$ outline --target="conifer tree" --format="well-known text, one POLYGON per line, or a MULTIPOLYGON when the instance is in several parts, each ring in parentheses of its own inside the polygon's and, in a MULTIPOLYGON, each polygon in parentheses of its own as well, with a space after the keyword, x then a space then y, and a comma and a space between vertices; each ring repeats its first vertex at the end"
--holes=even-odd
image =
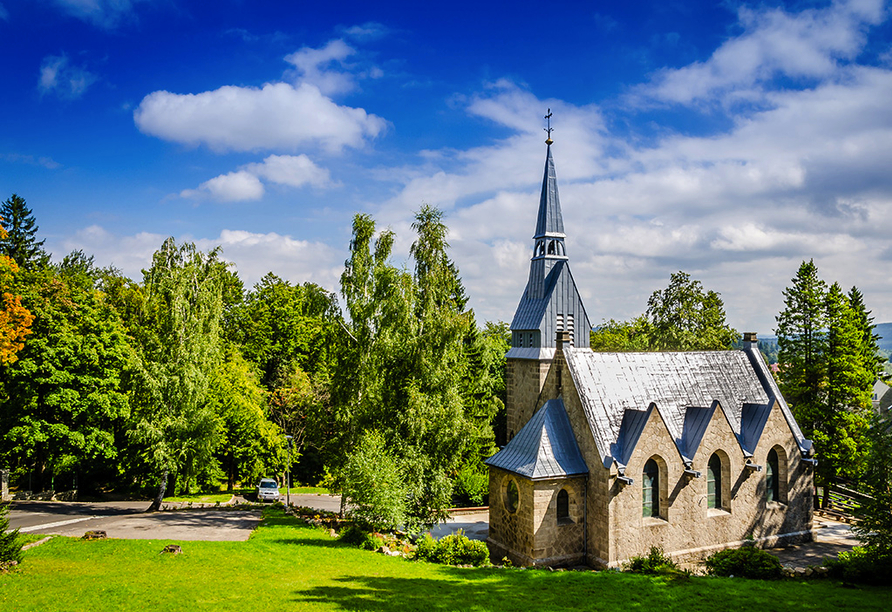
POLYGON ((782 367, 780 388, 787 401, 792 405, 799 424, 807 430, 812 430, 818 425, 812 420, 819 415, 822 403, 821 392, 826 370, 824 362, 826 341, 825 322, 825 305, 826 285, 819 277, 816 265, 811 261, 802 263, 793 280, 793 286, 784 290, 785 308, 777 317, 778 326, 776 330, 779 349, 778 360, 782 367))
POLYGON ((883 364, 885 360, 881 355, 879 348, 880 337, 874 333, 875 328, 874 319, 864 303, 863 295, 857 287, 853 286, 848 295, 849 304, 852 310, 860 335, 859 350, 865 375, 868 379, 866 384, 873 384, 883 370, 883 364))
POLYGON ((0 565, 12 562, 20 563, 22 559, 22 548, 23 542, 19 535, 19 529, 9 530, 8 505, 0 503, 0 565))
POLYGON ((0 254, 6 255, 22 268, 29 269, 47 264, 49 259, 43 248, 44 240, 36 240, 36 235, 38 228, 31 209, 27 205, 25 200, 13 193, 10 198, 0 204, 0 215, 3 219, 7 234, 4 238, 0 239, 0 254))

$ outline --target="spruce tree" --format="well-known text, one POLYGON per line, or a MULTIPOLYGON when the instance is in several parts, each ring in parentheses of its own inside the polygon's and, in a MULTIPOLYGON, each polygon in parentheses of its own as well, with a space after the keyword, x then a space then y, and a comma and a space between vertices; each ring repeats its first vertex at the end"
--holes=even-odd
POLYGON ((7 531, 9 528, 8 505, 4 504, 0 504, 0 565, 6 564, 10 562, 20 563, 22 559, 22 542, 20 538, 18 529, 7 531))
POLYGON ((32 269, 46 264, 49 258, 43 249, 44 241, 35 239, 38 228, 36 221, 31 210, 24 199, 13 193, 12 196, 0 205, 0 216, 7 233, 5 238, 0 239, 0 253, 9 257, 21 267, 27 269, 32 269))
POLYGON ((866 378, 868 378, 867 383, 871 385, 876 381, 882 371, 885 360, 879 352, 879 344, 880 336, 874 333, 874 319, 864 303, 863 295, 857 287, 853 286, 848 295, 848 300, 854 316, 860 333, 859 344, 859 351, 866 378))
POLYGON ((815 421, 820 418, 822 401, 821 395, 826 369, 824 362, 826 356, 825 307, 826 284, 818 277, 817 265, 811 260, 801 264, 796 276, 792 279, 793 285, 784 290, 785 308, 777 317, 778 359, 781 369, 780 387, 784 396, 792 406, 799 424, 808 431, 814 430, 819 424, 815 421))

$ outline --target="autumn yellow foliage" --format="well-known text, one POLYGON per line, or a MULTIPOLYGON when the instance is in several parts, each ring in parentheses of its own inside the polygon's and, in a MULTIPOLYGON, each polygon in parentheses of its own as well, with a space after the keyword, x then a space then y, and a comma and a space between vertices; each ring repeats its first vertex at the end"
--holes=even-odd
MULTIPOLYGON (((22 305, 20 296, 14 294, 10 292, 15 274, 18 272, 18 266, 12 259, 4 255, 0 255, 0 309, 0 361, 0 365, 12 364, 17 358, 16 353, 24 347, 24 338, 31 332, 30 328, 34 318, 30 311, 22 305)), ((0 239, 6 238, 7 233, 0 223, 0 239)))

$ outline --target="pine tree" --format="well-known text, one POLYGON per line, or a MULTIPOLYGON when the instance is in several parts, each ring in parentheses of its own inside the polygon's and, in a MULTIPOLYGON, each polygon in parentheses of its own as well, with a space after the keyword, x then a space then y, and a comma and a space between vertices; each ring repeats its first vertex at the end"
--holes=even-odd
POLYGON ((9 531, 8 504, 0 504, 0 565, 6 564, 12 562, 20 563, 22 559, 22 548, 23 542, 19 537, 19 533, 18 529, 9 531))
POLYGON ((0 215, 3 219, 7 234, 5 238, 0 239, 0 254, 6 255, 22 268, 31 269, 47 264, 49 259, 43 248, 44 240, 37 241, 35 237, 38 227, 32 212, 24 199, 13 193, 12 196, 0 205, 0 215))
POLYGON ((880 337, 874 333, 875 326, 871 311, 867 310, 863 300, 863 295, 857 287, 853 286, 848 295, 848 300, 857 324, 860 334, 860 355, 867 380, 867 384, 873 384, 883 370, 884 358, 880 355, 879 344, 880 337))
POLYGON ((810 431, 819 425, 815 421, 820 417, 822 402, 821 392, 826 370, 824 362, 826 349, 825 314, 826 285, 818 276, 817 268, 812 260, 801 264, 792 286, 784 290, 785 308, 777 317, 778 359, 781 369, 781 392, 792 406, 800 425, 810 431))

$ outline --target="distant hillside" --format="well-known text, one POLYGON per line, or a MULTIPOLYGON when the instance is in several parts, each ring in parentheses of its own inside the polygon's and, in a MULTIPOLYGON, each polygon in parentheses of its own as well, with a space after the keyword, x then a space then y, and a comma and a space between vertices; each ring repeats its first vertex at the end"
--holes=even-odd
POLYGON ((881 323, 876 325, 874 333, 881 337, 878 343, 880 349, 888 355, 892 350, 892 322, 885 323, 881 323))
MULTIPOLYGON (((874 333, 880 337, 878 344, 881 354, 888 359, 892 353, 892 322, 875 324, 874 333)), ((759 347, 768 357, 769 363, 775 363, 777 360, 777 338, 774 336, 763 337, 758 338, 759 347)))

